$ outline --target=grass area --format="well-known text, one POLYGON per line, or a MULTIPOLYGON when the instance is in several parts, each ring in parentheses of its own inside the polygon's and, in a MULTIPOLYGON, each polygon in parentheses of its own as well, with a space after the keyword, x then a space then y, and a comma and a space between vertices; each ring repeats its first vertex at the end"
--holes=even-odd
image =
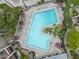
POLYGON ((74 4, 74 6, 78 6, 79 4, 79 0, 69 0, 73 3, 71 4, 74 4))
POLYGON ((79 32, 77 32, 75 28, 71 28, 73 29, 69 32, 68 37, 68 47, 73 50, 75 51, 78 47, 79 49, 79 32))
POLYGON ((71 12, 73 15, 74 16, 79 14, 75 11, 74 6, 79 5, 79 0, 65 0, 65 5, 66 5, 64 9, 65 22, 67 27, 72 27, 72 19, 71 21, 72 15, 70 13, 70 7, 72 10, 72 12, 71 12), (71 4, 73 4, 73 7, 71 7, 71 4))
MULTIPOLYGON (((65 5, 66 5, 64 9, 64 15, 65 21, 64 19, 65 25, 65 27, 70 28, 72 29, 70 33, 69 31, 68 38, 69 42, 68 40, 69 44, 68 42, 69 46, 69 48, 71 48, 75 50, 78 46, 79 48, 78 44, 79 40, 79 32, 77 32, 75 28, 72 28, 72 16, 70 15, 70 11, 69 11, 71 7, 70 6, 71 4, 76 5, 79 3, 79 1, 77 0, 65 0, 65 5), (77 1, 78 1, 78 2, 77 3, 77 1), (75 39, 75 40, 74 41, 74 39, 75 39)), ((75 10, 74 13, 76 13, 75 10)), ((72 11, 72 13, 73 13, 73 12, 72 11)))
POLYGON ((4 10, 2 11, 4 12, 0 14, 0 29, 2 29, 6 32, 4 32, 4 36, 6 39, 13 36, 16 30, 16 24, 17 24, 19 19, 19 15, 22 9, 21 7, 16 7, 12 8, 10 7, 6 4, 1 4, 0 7, 0 9, 4 10))
POLYGON ((66 24, 64 24, 66 28, 71 28, 72 26, 72 19, 70 13, 69 9, 70 11, 70 0, 65 0, 65 5, 67 5, 63 8, 64 14, 64 23, 66 24))
POLYGON ((77 49, 75 48, 79 48, 79 32, 75 31, 77 30, 72 26, 72 17, 78 15, 78 13, 76 12, 74 7, 78 5, 79 5, 79 0, 65 0, 65 5, 66 5, 64 9, 64 19, 65 17, 64 23, 66 24, 64 24, 66 28, 67 28, 73 29, 69 32, 68 37, 68 46, 71 50, 72 48, 73 53, 71 53, 73 57, 72 59, 79 59, 79 58, 75 50, 77 49), (73 4, 73 7, 70 6, 73 4), (70 11, 71 9, 71 13, 70 11), (73 27, 74 28, 72 28, 72 27, 73 27))
POLYGON ((74 7, 78 5, 79 5, 79 0, 65 0, 65 7, 63 8, 64 14, 64 19, 65 27, 68 28, 72 28, 72 18, 73 16, 77 16, 78 14, 75 9, 74 7), (72 7, 70 6, 73 5, 72 7))

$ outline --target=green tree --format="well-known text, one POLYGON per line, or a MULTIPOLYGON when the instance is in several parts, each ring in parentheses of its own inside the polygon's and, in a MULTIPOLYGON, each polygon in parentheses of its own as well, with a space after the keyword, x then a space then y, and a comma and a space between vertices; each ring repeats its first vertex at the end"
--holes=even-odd
POLYGON ((70 49, 77 50, 75 49, 79 48, 79 31, 78 33, 74 27, 69 33, 68 36, 68 46, 70 49))
POLYGON ((12 8, 10 7, 6 4, 1 4, 0 6, 0 10, 1 8, 3 10, 3 14, 0 14, 0 28, 4 30, 5 30, 4 36, 6 39, 14 36, 14 34, 16 30, 16 26, 18 22, 19 18, 19 15, 22 10, 22 8, 20 7, 16 7, 12 8))

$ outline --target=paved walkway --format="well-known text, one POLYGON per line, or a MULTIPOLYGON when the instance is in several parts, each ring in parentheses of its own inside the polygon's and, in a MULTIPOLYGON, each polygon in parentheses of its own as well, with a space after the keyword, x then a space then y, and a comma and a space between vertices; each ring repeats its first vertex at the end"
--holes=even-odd
POLYGON ((68 59, 71 59, 70 51, 69 50, 67 44, 68 46, 68 41, 67 37, 70 30, 71 29, 67 29, 67 30, 64 37, 64 42, 67 53, 68 59))
POLYGON ((0 38, 0 49, 4 47, 6 45, 6 41, 1 37, 0 38))

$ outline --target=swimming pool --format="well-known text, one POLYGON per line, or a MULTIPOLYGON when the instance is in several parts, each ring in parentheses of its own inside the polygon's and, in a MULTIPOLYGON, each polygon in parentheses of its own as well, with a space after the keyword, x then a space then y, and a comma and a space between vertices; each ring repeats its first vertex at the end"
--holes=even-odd
POLYGON ((29 31, 27 35, 29 36, 27 37, 25 37, 24 44, 30 46, 28 47, 34 48, 39 50, 39 49, 44 51, 48 51, 50 46, 50 43, 51 39, 49 35, 43 33, 42 31, 42 27, 45 26, 52 24, 52 25, 57 23, 57 19, 56 10, 54 9, 47 9, 49 10, 40 11, 33 14, 32 22, 31 23, 30 28, 28 28, 28 32, 29 31))

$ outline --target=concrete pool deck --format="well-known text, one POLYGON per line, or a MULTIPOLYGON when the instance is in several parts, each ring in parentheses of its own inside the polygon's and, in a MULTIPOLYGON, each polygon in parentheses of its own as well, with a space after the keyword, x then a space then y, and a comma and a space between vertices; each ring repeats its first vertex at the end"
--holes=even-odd
MULTIPOLYGON (((55 7, 56 8, 56 4, 50 3, 49 4, 44 4, 39 6, 35 6, 35 7, 33 7, 27 11, 24 12, 26 17, 25 17, 25 25, 23 26, 23 29, 19 35, 20 35, 20 39, 18 40, 21 43, 22 48, 24 48, 24 49, 28 49, 36 52, 36 55, 37 57, 40 57, 40 56, 46 55, 46 53, 36 49, 30 48, 25 46, 23 43, 24 40, 27 35, 27 31, 26 31, 28 28, 30 23, 31 23, 32 20, 32 17, 34 13, 35 12, 37 11, 37 12, 41 10, 48 9, 48 8, 54 8, 55 7)), ((50 45, 50 48, 48 54, 50 54, 56 51, 63 52, 60 49, 55 48, 54 43, 53 42, 55 42, 55 40, 59 42, 60 40, 56 38, 53 39, 54 41, 53 41, 52 44, 50 45)), ((61 21, 58 22, 59 25, 61 23, 61 21)), ((57 14, 57 17, 59 18, 59 15, 57 14)), ((63 16, 61 20, 63 20, 63 16)), ((60 19, 59 19, 60 20, 60 19)))

